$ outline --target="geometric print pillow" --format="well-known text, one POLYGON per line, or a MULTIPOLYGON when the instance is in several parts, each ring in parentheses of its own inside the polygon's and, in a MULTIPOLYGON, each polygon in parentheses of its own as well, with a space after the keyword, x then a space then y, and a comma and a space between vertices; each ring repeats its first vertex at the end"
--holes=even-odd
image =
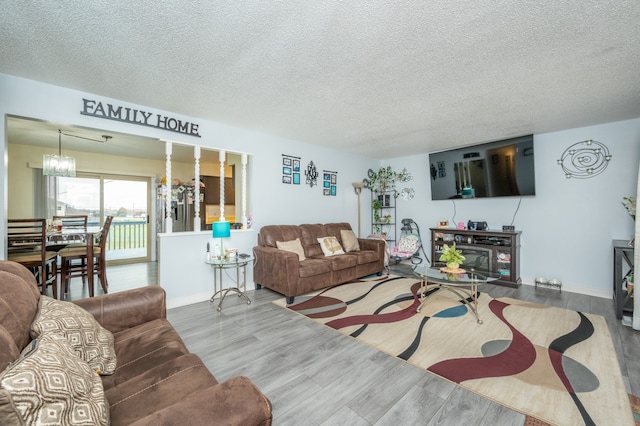
POLYGON ((49 334, 35 340, 23 351, 23 355, 5 370, 0 377, 0 424, 75 425, 108 425, 110 421, 108 402, 105 397, 101 379, 87 363, 78 357, 70 347, 65 337, 58 334, 49 334))
POLYGON ((47 296, 40 296, 40 300, 37 315, 31 326, 31 337, 36 338, 44 334, 55 333, 65 336, 71 347, 79 357, 88 363, 99 375, 110 375, 114 373, 116 368, 116 357, 113 333, 101 326, 92 315, 80 307, 70 302, 60 301, 47 296))

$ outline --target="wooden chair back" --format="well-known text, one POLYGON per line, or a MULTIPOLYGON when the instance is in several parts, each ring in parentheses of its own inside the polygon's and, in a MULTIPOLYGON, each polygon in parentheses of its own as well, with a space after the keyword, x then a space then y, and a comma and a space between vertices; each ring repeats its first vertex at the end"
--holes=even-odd
POLYGON ((7 230, 7 245, 9 254, 31 251, 40 251, 43 255, 46 248, 46 219, 9 219, 7 230))
POLYGON ((87 227, 88 219, 88 215, 67 215, 63 216, 53 216, 53 221, 61 221, 63 229, 66 228, 76 228, 83 229, 87 227))
POLYGON ((22 264, 33 272, 41 288, 42 293, 46 294, 47 285, 52 285, 53 298, 57 298, 57 267, 56 263, 57 253, 54 251, 47 251, 46 243, 47 239, 46 234, 46 219, 9 219, 7 226, 7 245, 8 259, 22 264))
POLYGON ((108 238, 109 231, 114 217, 112 216, 107 216, 104 223, 101 231, 96 242, 97 245, 100 249, 100 256, 103 260, 106 252, 106 245, 108 238))
MULTIPOLYGON (((62 231, 67 230, 82 230, 87 228, 88 220, 88 215, 66 215, 64 216, 53 216, 53 223, 60 223, 62 227, 62 231)), ((82 241, 84 237, 81 235, 66 235, 61 237, 57 240, 63 240, 66 242, 75 242, 82 241)))

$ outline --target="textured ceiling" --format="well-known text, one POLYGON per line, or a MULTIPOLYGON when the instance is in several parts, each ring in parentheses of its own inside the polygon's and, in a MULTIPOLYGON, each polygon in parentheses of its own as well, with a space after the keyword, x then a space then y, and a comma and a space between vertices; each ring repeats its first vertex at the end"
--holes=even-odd
POLYGON ((3 2, 0 23, 0 72, 196 117, 379 158, 390 158, 525 134, 545 132, 640 117, 640 0, 570 0, 545 2, 522 0, 424 1, 386 0, 367 2, 323 1, 116 1, 97 0, 56 2, 11 0, 3 2))

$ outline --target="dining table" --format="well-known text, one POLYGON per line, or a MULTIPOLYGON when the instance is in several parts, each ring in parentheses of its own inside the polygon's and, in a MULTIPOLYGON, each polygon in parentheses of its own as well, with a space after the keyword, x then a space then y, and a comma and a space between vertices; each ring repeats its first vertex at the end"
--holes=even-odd
MULTIPOLYGON (((47 241, 47 246, 65 246, 69 244, 83 243, 86 244, 87 272, 87 281, 90 297, 94 297, 94 241, 96 236, 100 234, 102 230, 102 226, 87 226, 86 228, 78 227, 62 228, 53 226, 48 228, 46 233, 47 241)), ((106 283, 101 282, 102 289, 106 294, 106 283)))

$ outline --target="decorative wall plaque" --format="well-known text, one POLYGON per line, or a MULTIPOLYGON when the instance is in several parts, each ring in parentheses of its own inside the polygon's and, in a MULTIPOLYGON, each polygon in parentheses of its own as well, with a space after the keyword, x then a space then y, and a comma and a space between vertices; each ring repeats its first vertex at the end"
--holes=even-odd
POLYGON ((563 153, 561 158, 557 162, 562 168, 567 178, 587 179, 596 176, 604 171, 608 165, 612 157, 607 147, 600 142, 592 140, 586 140, 574 144, 568 147, 563 153))

